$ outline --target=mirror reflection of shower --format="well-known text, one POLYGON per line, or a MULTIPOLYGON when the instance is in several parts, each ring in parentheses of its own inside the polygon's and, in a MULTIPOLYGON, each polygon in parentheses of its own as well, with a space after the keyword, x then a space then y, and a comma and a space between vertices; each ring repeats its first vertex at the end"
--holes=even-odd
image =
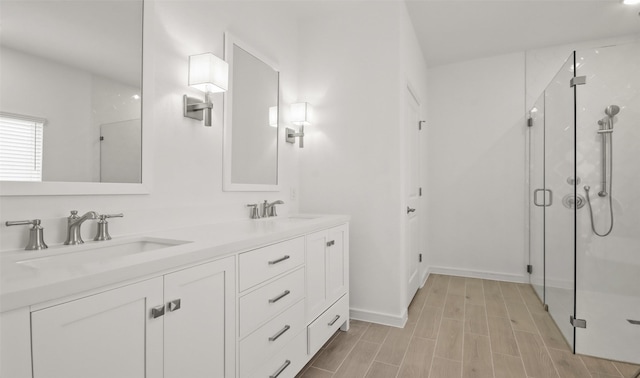
POLYGON ((598 121, 599 128, 597 133, 601 135, 601 165, 602 169, 601 188, 597 195, 601 197, 608 197, 609 201, 610 225, 608 230, 602 234, 597 231, 595 226, 590 196, 589 197, 590 186, 584 186, 585 191, 588 204, 592 230, 597 236, 604 237, 610 234, 613 228, 614 220, 612 201, 612 182, 613 176, 612 172, 613 166, 612 159, 613 147, 612 143, 613 139, 612 136, 615 116, 620 112, 620 107, 616 105, 610 105, 605 108, 606 117, 598 121))

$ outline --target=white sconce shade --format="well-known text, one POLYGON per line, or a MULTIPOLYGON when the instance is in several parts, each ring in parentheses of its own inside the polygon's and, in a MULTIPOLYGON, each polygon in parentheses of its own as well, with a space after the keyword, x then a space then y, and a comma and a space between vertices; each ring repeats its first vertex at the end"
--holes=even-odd
POLYGON ((623 3, 627 5, 633 5, 640 4, 640 0, 623 0, 623 3))
POLYGON ((291 122, 295 125, 307 126, 310 125, 311 115, 312 110, 310 105, 306 101, 301 103, 296 103, 291 105, 291 122))
POLYGON ((278 107, 276 106, 271 106, 273 107, 269 107, 269 126, 273 127, 277 127, 278 125, 278 107))
POLYGON ((189 85, 206 93, 210 93, 225 92, 228 88, 228 78, 229 68, 228 63, 221 59, 211 53, 202 54, 189 56, 189 77, 188 81, 189 85))

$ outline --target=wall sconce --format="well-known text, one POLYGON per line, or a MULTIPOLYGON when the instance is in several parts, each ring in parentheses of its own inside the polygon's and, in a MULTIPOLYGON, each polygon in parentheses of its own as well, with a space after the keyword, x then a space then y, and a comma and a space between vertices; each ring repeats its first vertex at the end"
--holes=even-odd
POLYGON ((211 95, 214 93, 225 92, 228 87, 228 63, 221 59, 211 53, 202 54, 189 56, 189 66, 188 85, 205 93, 205 98, 204 102, 197 98, 183 96, 183 115, 186 117, 204 121, 205 126, 211 126, 211 110, 213 106, 211 95))
POLYGON ((306 102, 301 103, 296 103, 291 105, 291 120, 292 124, 300 126, 299 130, 300 131, 296 133, 294 129, 290 128, 286 128, 286 142, 290 143, 294 143, 297 136, 299 139, 299 147, 304 149, 304 126, 311 125, 310 120, 312 111, 311 106, 306 102))

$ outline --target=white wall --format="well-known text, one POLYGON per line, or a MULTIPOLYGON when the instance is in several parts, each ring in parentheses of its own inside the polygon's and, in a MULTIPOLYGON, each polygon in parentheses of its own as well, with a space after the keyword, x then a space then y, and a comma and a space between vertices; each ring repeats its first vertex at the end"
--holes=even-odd
MULTIPOLYGON (((282 199, 287 204, 279 206, 281 214, 297 210, 297 200, 291 200, 288 195, 290 189, 298 186, 298 150, 289 145, 280 147, 280 178, 282 185, 282 192, 256 193, 222 192, 222 95, 215 95, 213 127, 204 127, 202 123, 182 116, 182 94, 203 97, 203 94, 187 87, 188 55, 209 51, 223 57, 223 32, 227 29, 262 51, 279 64, 283 104, 295 101, 297 85, 297 25, 280 9, 278 3, 228 2, 193 2, 190 7, 186 2, 156 1, 154 9, 154 24, 146 24, 155 42, 145 51, 145 58, 154 62, 153 94, 145 93, 152 96, 153 119, 144 120, 144 132, 152 133, 153 160, 152 165, 153 184, 150 195, 91 196, 0 197, 1 221, 39 218, 43 220, 46 242, 50 245, 64 242, 67 217, 71 208, 84 212, 90 210, 106 213, 123 212, 125 217, 111 222, 110 230, 113 236, 205 222, 209 223, 235 219, 247 219, 249 214, 245 204, 269 200, 282 199)), ((28 238, 28 231, 22 227, 1 227, 0 249, 24 248, 28 238)), ((84 238, 89 239, 95 232, 95 225, 86 224, 83 231, 84 238)))
POLYGON ((318 16, 305 18, 301 23, 300 50, 300 100, 314 104, 316 122, 305 130, 305 148, 301 152, 301 211, 309 212, 347 213, 352 216, 350 229, 351 257, 350 295, 352 315, 393 324, 401 324, 406 308, 403 287, 405 278, 402 224, 405 216, 402 180, 402 110, 408 79, 426 99, 424 64, 413 59, 421 58, 416 41, 410 38, 413 31, 407 28, 408 17, 403 4, 388 2, 333 3, 318 16))
POLYGON ((428 261, 431 271, 520 281, 524 280, 525 251, 524 206, 525 201, 524 104, 524 53, 516 53, 429 68, 428 95, 429 99, 427 155, 428 197, 428 261))

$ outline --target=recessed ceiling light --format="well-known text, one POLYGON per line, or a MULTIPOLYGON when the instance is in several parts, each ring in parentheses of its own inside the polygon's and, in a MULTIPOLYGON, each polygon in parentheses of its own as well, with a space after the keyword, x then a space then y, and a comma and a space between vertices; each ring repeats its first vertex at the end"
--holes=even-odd
POLYGON ((640 4, 640 0, 623 0, 623 4, 629 5, 633 5, 640 4))

